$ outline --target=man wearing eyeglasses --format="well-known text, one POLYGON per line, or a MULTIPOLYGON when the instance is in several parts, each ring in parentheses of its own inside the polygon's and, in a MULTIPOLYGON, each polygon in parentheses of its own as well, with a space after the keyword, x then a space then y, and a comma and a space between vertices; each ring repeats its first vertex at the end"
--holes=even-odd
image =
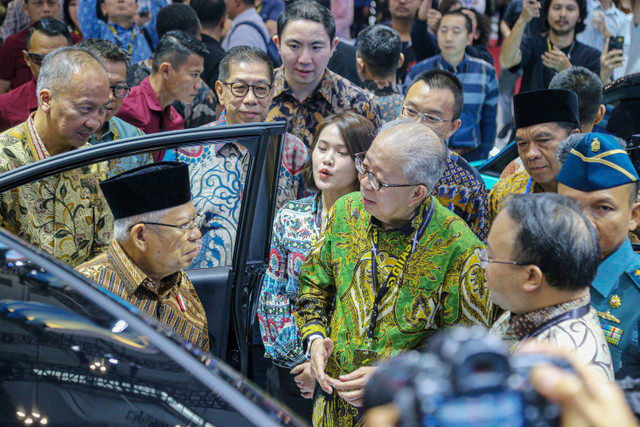
MULTIPOLYGON (((463 87, 459 80, 452 74, 447 71, 435 69, 422 72, 415 78, 407 91, 402 104, 401 111, 402 116, 425 124, 436 133, 446 148, 446 141, 454 135, 461 125, 460 117, 463 107, 463 87)), ((488 192, 480 174, 462 157, 449 149, 444 171, 432 194, 443 205, 462 218, 482 242, 486 239, 489 229, 488 192)))
POLYGON ((29 115, 37 109, 38 105, 36 90, 36 85, 41 65, 45 55, 60 47, 71 45, 71 37, 67 28, 63 23, 52 18, 43 18, 30 27, 27 32, 25 50, 22 51, 25 61, 33 76, 30 81, 0 96, 0 133, 26 120, 29 115))
MULTIPOLYGON (((88 139, 104 122, 110 91, 107 73, 99 58, 89 51, 69 46, 57 49, 46 56, 41 67, 37 88, 39 107, 24 122, 0 134, 0 173, 56 155, 87 146, 88 139)), ((75 266, 97 255, 106 249, 112 238, 112 216, 98 188, 98 180, 107 176, 107 166, 103 162, 92 166, 81 167, 21 186, 17 190, 0 193, 0 226, 13 233, 71 266, 75 266)))
POLYGON ((485 61, 468 55, 465 50, 472 39, 472 21, 468 16, 460 11, 452 11, 443 16, 438 28, 437 39, 441 53, 413 66, 407 75, 408 82, 425 70, 438 69, 451 72, 460 80, 464 89, 464 100, 460 128, 449 140, 449 147, 469 161, 486 159, 493 148, 497 125, 496 121, 499 92, 495 69, 485 61))
MULTIPOLYGON (((90 138, 88 142, 91 145, 142 135, 145 133, 121 119, 115 117, 130 89, 126 86, 127 69, 129 55, 122 49, 110 41, 94 38, 81 41, 77 46, 88 50, 103 59, 109 80, 110 92, 109 102, 106 107, 106 114, 104 123, 90 138)), ((132 169, 153 162, 151 154, 146 153, 138 155, 115 159, 109 161, 109 175, 116 175, 126 170, 132 169)))
POLYGON ((366 385, 377 363, 401 352, 425 346, 436 330, 457 325, 479 324, 489 326, 493 320, 494 310, 487 291, 479 257, 484 246, 462 220, 435 200, 431 193, 444 170, 447 152, 437 135, 426 126, 406 119, 399 119, 383 125, 368 151, 355 157, 360 183, 360 192, 352 193, 336 201, 327 218, 325 230, 306 259, 299 277, 300 289, 295 313, 313 374, 319 383, 314 402, 314 425, 359 426, 366 385))
MULTIPOLYGON (((32 74, 29 69, 24 58, 23 52, 26 45, 26 38, 30 28, 28 28, 7 38, 0 48, 0 84, 0 94, 5 93, 26 83, 32 78, 32 74)), ((55 19, 59 17, 61 1, 57 0, 24 0, 24 9, 30 20, 31 25, 44 18, 50 18, 55 19)), ((74 43, 79 41, 81 37, 72 33, 71 37, 74 43)))
MULTIPOLYGON (((189 164, 194 198, 193 202, 199 211, 207 214, 208 222, 218 224, 203 235, 203 248, 194 261, 193 266, 199 268, 215 267, 230 264, 233 258, 233 251, 247 168, 250 157, 239 143, 222 143, 201 147, 187 147, 176 149, 175 159, 189 164), (217 183, 214 187, 207 183, 213 180, 217 183)), ((265 122, 272 101, 273 65, 264 50, 248 46, 237 46, 229 50, 220 62, 219 77, 215 86, 219 101, 224 109, 219 119, 208 126, 215 126, 265 122)), ((282 146, 276 204, 277 210, 288 201, 306 196, 301 170, 308 158, 308 150, 300 139, 287 132, 282 146)))
POLYGON ((557 194, 544 193, 531 195, 515 195, 508 200, 492 226, 487 243, 487 249, 481 256, 482 265, 485 270, 487 285, 493 303, 508 311, 501 316, 492 327, 492 332, 499 337, 515 352, 524 341, 531 340, 545 343, 572 351, 580 361, 587 364, 605 378, 613 381, 614 375, 611 355, 595 309, 590 306, 590 284, 596 275, 600 256, 597 230, 583 214, 581 206, 575 201, 557 194))
MULTIPOLYGON (((147 134, 180 129, 184 128, 183 118, 171 104, 177 99, 185 104, 190 105, 197 94, 202 82, 200 78, 204 64, 204 58, 208 52, 202 42, 192 35, 182 31, 170 31, 163 36, 152 56, 152 73, 137 86, 133 88, 125 99, 120 110, 115 116, 139 128, 147 134)), ((158 161, 163 158, 164 152, 154 153, 154 160, 158 161)))
POLYGON ((196 347, 205 350, 210 349, 206 314, 191 281, 183 271, 192 261, 198 252, 199 227, 202 222, 191 201, 188 166, 177 162, 160 162, 128 171, 99 183, 114 217, 114 239, 105 253, 79 266, 77 270, 137 308, 160 321, 196 347))

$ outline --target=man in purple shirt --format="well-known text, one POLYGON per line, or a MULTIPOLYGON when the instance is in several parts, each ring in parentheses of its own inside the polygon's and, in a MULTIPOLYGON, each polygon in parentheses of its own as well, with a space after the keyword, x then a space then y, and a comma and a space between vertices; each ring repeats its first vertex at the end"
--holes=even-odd
POLYGON ((37 109, 38 105, 36 90, 36 85, 41 65, 45 55, 60 47, 71 45, 71 37, 67 28, 63 23, 52 18, 45 18, 38 21, 28 30, 26 38, 26 50, 22 51, 27 65, 31 71, 33 78, 28 82, 0 96, 0 132, 4 131, 25 121, 30 114, 37 109))
MULTIPOLYGON (((170 31, 162 37, 152 57, 152 73, 143 80, 139 86, 133 88, 116 116, 139 128, 148 134, 179 129, 183 129, 183 119, 171 104, 177 99, 186 104, 191 104, 201 84, 200 74, 203 70, 204 58, 208 52, 205 46, 193 36, 181 31, 170 31)), ((154 161, 161 154, 154 155, 154 161)))

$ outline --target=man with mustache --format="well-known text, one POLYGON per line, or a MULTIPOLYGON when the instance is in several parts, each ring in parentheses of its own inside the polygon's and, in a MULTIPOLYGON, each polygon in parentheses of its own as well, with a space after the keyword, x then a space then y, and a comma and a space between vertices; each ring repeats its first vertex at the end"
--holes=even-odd
POLYGON ((518 94, 513 98, 517 149, 525 170, 519 171, 499 180, 489 192, 489 214, 491 224, 502 209, 507 199, 513 194, 526 194, 546 192, 557 192, 558 184, 556 178, 561 168, 556 155, 559 143, 572 134, 580 132, 578 97, 574 92, 563 89, 551 89, 518 94))
POLYGON ((195 346, 204 350, 209 350, 209 341, 206 314, 191 281, 183 271, 193 260, 198 253, 201 219, 191 201, 191 195, 188 165, 176 162, 161 162, 134 169, 102 182, 100 186, 114 215, 114 237, 107 252, 78 267, 78 271, 142 311, 156 318, 195 346))
POLYGON ((522 12, 503 44, 500 54, 500 65, 504 68, 509 68, 514 72, 521 68, 523 72, 521 87, 521 92, 546 89, 554 75, 574 65, 581 65, 600 76, 600 51, 585 45, 576 40, 576 35, 585 29, 584 21, 587 15, 586 0, 551 0, 544 2, 543 7, 537 0, 525 0, 522 12), (542 15, 549 32, 533 35, 524 35, 526 25, 534 18, 542 15))

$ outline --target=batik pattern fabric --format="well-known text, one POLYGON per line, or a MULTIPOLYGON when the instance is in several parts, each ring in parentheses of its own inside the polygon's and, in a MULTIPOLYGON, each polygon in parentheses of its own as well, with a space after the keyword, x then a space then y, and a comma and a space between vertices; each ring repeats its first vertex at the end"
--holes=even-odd
MULTIPOLYGON (((205 215, 207 220, 207 230, 203 235, 202 248, 189 268, 204 268, 231 265, 245 180, 248 168, 249 156, 244 148, 234 143, 225 143, 175 149, 175 159, 189 165, 192 196, 192 201, 197 211, 205 215)), ((281 151, 282 156, 277 193, 276 210, 286 202, 306 194, 301 171, 308 158, 308 150, 299 139, 286 134, 281 151)), ((226 125, 226 115, 224 111, 219 120, 210 126, 226 125)))
POLYGON ((566 302, 532 311, 519 315, 508 312, 503 313, 491 328, 491 333, 498 337, 510 348, 510 352, 515 352, 523 342, 530 339, 539 342, 547 343, 554 347, 566 349, 574 353, 579 360, 607 379, 614 380, 613 364, 608 344, 602 331, 596 311, 592 306, 585 314, 577 318, 571 318, 555 323, 554 319, 570 311, 579 309, 590 303, 590 297, 586 296, 566 302), (545 327, 546 322, 549 326, 545 327))
POLYGON ((524 169, 505 178, 500 179, 493 187, 489 193, 489 218, 491 225, 500 212, 509 197, 514 194, 521 194, 540 193, 545 191, 532 178, 524 169))
POLYGON ((107 251, 94 259, 77 267, 77 271, 148 315, 158 320, 178 335, 198 348, 208 351, 209 347, 208 328, 206 314, 192 283, 185 273, 181 270, 163 279, 157 284, 146 275, 129 257, 117 241, 113 240, 107 251))
POLYGON ((445 166, 445 171, 435 186, 432 195, 444 206, 463 219, 481 241, 486 241, 489 230, 489 219, 488 192, 484 183, 479 175, 467 161, 451 150, 445 166))
MULTIPOLYGON (((105 161, 47 177, 0 194, 0 219, 2 227, 26 241, 36 246, 65 263, 74 267, 106 250, 113 236, 113 217, 99 186, 99 182, 107 177, 109 169, 105 161)), ((0 134, 0 173, 50 157, 35 128, 32 114, 27 121, 0 134)))
MULTIPOLYGON (((377 250, 378 280, 380 288, 391 272, 399 263, 404 253, 409 252, 414 232, 421 222, 430 204, 435 204, 432 218, 416 249, 406 260, 405 267, 398 272, 397 285, 390 288, 379 305, 377 323, 370 349, 376 352, 380 361, 391 358, 401 352, 425 346, 432 335, 440 329, 456 325, 480 324, 488 327, 493 321, 494 309, 485 285, 484 271, 480 265, 479 255, 484 246, 463 221, 431 197, 424 200, 412 220, 399 229, 386 231, 364 210, 360 193, 356 192, 339 199, 329 212, 324 231, 310 252, 299 276, 300 290, 295 314, 304 340, 313 333, 330 337, 334 343, 334 349, 328 360, 326 372, 332 378, 352 372, 362 366, 355 355, 357 350, 367 349, 367 334, 375 293, 372 287, 371 239, 375 230, 378 236, 377 250)), ((314 425, 345 426, 362 425, 360 410, 348 404, 334 392, 330 395, 320 391, 316 396, 313 417, 314 425)))
POLYGON ((365 93, 378 110, 382 124, 392 121, 401 116, 402 104, 404 97, 395 84, 380 89, 375 82, 370 80, 368 80, 363 83, 365 93))
POLYGON ((280 366, 292 368, 305 361, 300 333, 294 317, 296 302, 298 298, 299 288, 298 278, 303 264, 319 231, 315 223, 318 196, 311 196, 303 199, 288 202, 278 211, 274 222, 268 266, 262 286, 257 313, 262 338, 265 349, 265 356, 280 366))
MULTIPOLYGON (((108 127, 99 140, 95 134, 91 135, 88 142, 91 145, 144 135, 143 131, 136 127, 131 125, 116 117, 112 117, 108 122, 108 127)), ((143 153, 145 154, 131 155, 113 159, 108 161, 109 177, 115 176, 121 173, 154 162, 151 153, 143 153)))
POLYGON ((349 110, 361 115, 373 122, 376 128, 380 126, 380 122, 378 110, 371 102, 362 89, 351 82, 327 69, 318 87, 304 100, 300 101, 293 93, 285 79, 283 67, 276 69, 274 81, 274 95, 267 121, 287 121, 288 132, 301 139, 308 148, 312 144, 313 137, 320 122, 329 115, 349 110))

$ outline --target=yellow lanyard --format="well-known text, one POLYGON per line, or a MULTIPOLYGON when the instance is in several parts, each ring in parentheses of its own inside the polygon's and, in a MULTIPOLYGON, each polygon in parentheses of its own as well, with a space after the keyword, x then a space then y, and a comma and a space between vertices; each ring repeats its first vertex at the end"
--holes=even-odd
MULTIPOLYGON (((117 41, 120 46, 122 44, 118 36, 116 31, 111 24, 107 24, 117 41)), ((132 34, 130 44, 128 51, 129 54, 133 53, 132 52, 134 39, 135 37, 135 29, 132 29, 132 34)))

